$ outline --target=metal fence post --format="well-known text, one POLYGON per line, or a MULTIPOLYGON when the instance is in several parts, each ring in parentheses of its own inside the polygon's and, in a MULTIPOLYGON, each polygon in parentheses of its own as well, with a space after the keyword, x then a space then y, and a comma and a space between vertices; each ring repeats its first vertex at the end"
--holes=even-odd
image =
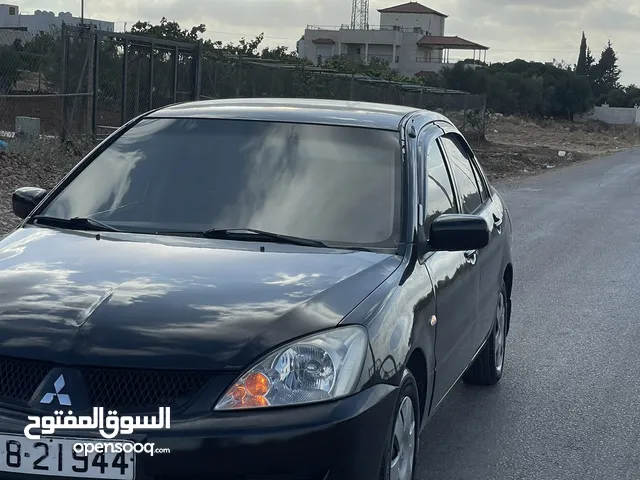
POLYGON ((236 97, 241 97, 243 80, 243 61, 242 63, 243 58, 242 55, 238 55, 237 69, 236 92, 236 97))
POLYGON ((194 100, 200 100, 201 90, 202 65, 203 59, 203 41, 201 38, 198 42, 197 48, 194 57, 194 100))
POLYGON ((178 80, 179 58, 179 48, 176 46, 174 50, 173 73, 173 88, 172 97, 173 103, 177 103, 178 80))
POLYGON ((152 110, 153 108, 154 72, 154 59, 155 43, 151 42, 150 58, 149 71, 149 97, 148 110, 152 110))
POLYGON ((67 79, 68 57, 68 40, 67 27, 65 22, 63 22, 61 30, 62 54, 61 83, 62 103, 62 125, 60 134, 61 142, 65 142, 67 138, 67 124, 68 120, 67 97, 67 79))
POLYGON ((122 84, 121 107, 121 124, 125 124, 128 118, 127 111, 127 95, 128 73, 128 68, 129 42, 127 38, 124 41, 123 63, 122 76, 122 84))
POLYGON ((95 140, 97 129, 97 109, 99 85, 99 72, 100 48, 102 39, 97 30, 94 36, 95 40, 94 51, 93 72, 92 99, 92 134, 95 140))

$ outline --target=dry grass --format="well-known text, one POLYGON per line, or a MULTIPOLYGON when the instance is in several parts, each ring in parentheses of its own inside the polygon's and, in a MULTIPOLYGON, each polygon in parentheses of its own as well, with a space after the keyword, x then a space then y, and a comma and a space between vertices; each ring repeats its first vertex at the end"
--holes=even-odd
POLYGON ((11 204, 11 195, 15 189, 26 186, 37 187, 49 189, 56 185, 61 178, 91 149, 92 144, 86 140, 80 140, 62 145, 59 140, 45 138, 37 140, 2 139, 9 143, 9 152, 0 152, 0 236, 13 228, 19 223, 19 219, 13 215, 11 204))
POLYGON ((487 140, 496 143, 529 147, 543 147, 591 155, 601 155, 640 145, 640 127, 631 125, 625 126, 616 126, 593 121, 582 123, 547 119, 537 121, 514 117, 496 117, 487 134, 487 140))
POLYGON ((487 133, 487 142, 472 142, 473 147, 486 170, 492 178, 506 178, 532 174, 544 169, 559 167, 598 156, 610 154, 630 148, 640 146, 640 126, 616 126, 593 121, 582 123, 550 119, 535 120, 517 117, 509 117, 495 116, 487 133))

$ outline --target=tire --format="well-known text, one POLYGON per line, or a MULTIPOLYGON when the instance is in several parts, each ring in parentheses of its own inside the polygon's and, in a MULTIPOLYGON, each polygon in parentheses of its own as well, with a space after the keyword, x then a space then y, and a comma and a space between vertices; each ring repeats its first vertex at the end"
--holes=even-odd
POLYGON ((383 455, 379 480, 414 480, 416 473, 416 464, 418 456, 419 444, 420 406, 416 380, 409 370, 405 370, 399 389, 399 393, 389 430, 387 446, 383 455))
POLYGON ((485 385, 489 386, 498 383, 502 376, 504 368, 504 363, 506 339, 506 329, 508 325, 509 300, 504 279, 501 284, 496 311, 495 319, 491 333, 483 349, 464 375, 463 380, 466 384, 475 385, 485 385))

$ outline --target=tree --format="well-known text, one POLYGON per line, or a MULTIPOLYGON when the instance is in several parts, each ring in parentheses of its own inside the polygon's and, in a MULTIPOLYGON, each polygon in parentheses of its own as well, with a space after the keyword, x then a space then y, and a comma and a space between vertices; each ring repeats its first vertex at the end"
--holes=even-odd
POLYGON ((138 21, 131 28, 130 33, 139 35, 150 36, 169 40, 185 42, 195 42, 199 40, 199 35, 206 33, 206 27, 203 23, 190 29, 181 29, 177 22, 170 22, 163 16, 159 25, 154 25, 149 22, 144 22, 138 21))
POLYGON ((487 95, 487 106, 490 110, 505 114, 521 114, 533 116, 551 116, 571 119, 575 113, 582 113, 589 110, 592 104, 592 94, 588 78, 576 74, 562 62, 551 65, 521 60, 516 60, 508 63, 497 63, 485 68, 473 69, 459 62, 451 68, 445 68, 442 72, 446 87, 466 91, 471 93, 487 95))
POLYGON ((586 58, 585 63, 585 74, 589 75, 595 63, 595 59, 593 56, 590 48, 587 48, 586 58))
POLYGON ((244 38, 240 39, 237 44, 229 42, 225 45, 220 41, 213 42, 209 40, 204 42, 204 46, 205 52, 227 53, 241 57, 251 57, 255 58, 260 56, 260 52, 259 48, 264 38, 264 34, 260 33, 257 37, 249 41, 244 38))
POLYGON ((569 64, 565 61, 561 59, 559 61, 554 58, 552 62, 553 65, 558 68, 563 70, 572 71, 574 70, 570 64, 569 64))
POLYGON ((576 73, 579 75, 586 75, 587 73, 586 62, 587 64, 587 52, 588 48, 587 44, 587 40, 584 32, 582 32, 582 39, 581 41, 579 55, 576 67, 576 73))
POLYGON ((556 97, 568 120, 573 120, 575 114, 585 112, 591 109, 592 105, 592 92, 588 79, 582 76, 572 75, 567 75, 555 85, 556 97))
POLYGON ((262 51, 260 55, 261 58, 271 60, 276 60, 289 63, 311 63, 307 59, 299 57, 296 52, 289 52, 288 47, 284 46, 278 46, 274 48, 265 47, 262 51))
POLYGON ((617 64, 618 59, 610 40, 602 52, 600 59, 596 65, 592 67, 592 74, 591 78, 592 84, 592 89, 596 95, 606 94, 611 91, 620 88, 619 80, 621 75, 621 71, 617 64))
POLYGON ((633 84, 628 86, 625 90, 628 100, 627 107, 633 107, 636 105, 640 106, 640 88, 633 84))

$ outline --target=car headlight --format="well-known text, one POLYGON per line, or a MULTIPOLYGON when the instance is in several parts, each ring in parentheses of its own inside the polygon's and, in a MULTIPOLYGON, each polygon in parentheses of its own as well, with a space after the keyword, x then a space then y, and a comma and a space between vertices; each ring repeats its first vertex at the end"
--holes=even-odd
POLYGON ((351 394, 356 386, 360 376, 368 345, 368 334, 362 326, 346 326, 323 332, 301 339, 279 348, 262 359, 237 379, 215 406, 215 411, 276 406, 295 405, 334 399, 351 394))

